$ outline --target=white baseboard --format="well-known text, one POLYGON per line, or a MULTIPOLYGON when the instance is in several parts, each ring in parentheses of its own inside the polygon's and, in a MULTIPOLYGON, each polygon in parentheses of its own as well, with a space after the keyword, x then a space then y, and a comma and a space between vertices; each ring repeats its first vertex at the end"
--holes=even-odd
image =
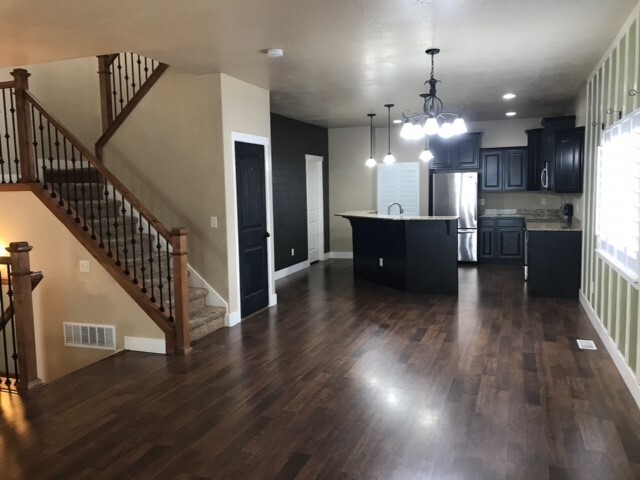
POLYGON ((271 307, 277 305, 277 294, 273 293, 275 294, 270 294, 269 298, 269 302, 268 306, 271 307))
POLYGON ((233 312, 229 312, 229 313, 225 315, 225 326, 229 327, 233 327, 241 322, 241 318, 240 311, 237 311, 233 312))
POLYGON ((277 280, 298 272, 310 267, 310 262, 307 260, 304 261, 299 263, 282 269, 275 272, 274 279, 277 280))
POLYGON ((189 285, 193 287, 202 288, 206 289, 208 292, 206 300, 206 304, 210 306, 216 306, 223 307, 228 310, 228 304, 198 272, 192 267, 188 264, 189 276, 189 285))
POLYGON ((353 252, 335 252, 333 251, 328 254, 330 259, 353 259, 353 252))
POLYGON ((581 289, 579 295, 580 303, 584 309, 608 352, 622 377, 626 385, 637 404, 640 408, 640 386, 634 373, 627 364, 626 360, 605 328, 601 320, 597 315, 584 295, 581 289))
POLYGON ((159 339, 124 336, 124 348, 128 350, 142 352, 151 353, 166 354, 166 344, 165 339, 159 339))

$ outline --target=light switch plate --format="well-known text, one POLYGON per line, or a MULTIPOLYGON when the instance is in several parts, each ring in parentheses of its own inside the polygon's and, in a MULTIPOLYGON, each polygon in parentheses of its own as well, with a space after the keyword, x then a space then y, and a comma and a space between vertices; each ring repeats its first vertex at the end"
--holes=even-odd
POLYGON ((547 203, 546 197, 541 197, 541 205, 546 205, 547 203))
POLYGON ((210 220, 211 228, 217 228, 218 226, 218 221, 217 216, 211 216, 210 220))
POLYGON ((90 261, 88 260, 80 260, 79 263, 79 269, 81 273, 89 273, 90 271, 90 261))

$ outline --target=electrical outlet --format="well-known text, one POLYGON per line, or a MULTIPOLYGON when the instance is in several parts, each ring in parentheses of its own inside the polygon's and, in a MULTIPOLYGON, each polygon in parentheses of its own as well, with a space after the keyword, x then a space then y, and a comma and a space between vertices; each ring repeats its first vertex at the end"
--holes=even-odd
POLYGON ((218 228, 218 221, 217 216, 211 216, 210 218, 210 222, 211 228, 218 228))
POLYGON ((547 204, 547 200, 546 197, 541 197, 541 205, 545 205, 547 204))
POLYGON ((295 254, 295 250, 293 247, 291 250, 291 256, 294 256, 295 254))
POLYGON ((90 261, 88 260, 80 260, 79 263, 79 269, 81 273, 89 273, 90 271, 90 261))
POLYGON ((480 198, 480 205, 483 206, 485 205, 485 200, 484 198, 480 198))
POLYGON ((379 258, 379 267, 383 267, 383 258, 379 258))

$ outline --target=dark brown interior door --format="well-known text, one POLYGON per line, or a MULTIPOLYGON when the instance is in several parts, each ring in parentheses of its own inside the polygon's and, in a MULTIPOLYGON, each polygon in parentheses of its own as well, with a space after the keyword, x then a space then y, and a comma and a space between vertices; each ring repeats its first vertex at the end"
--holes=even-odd
POLYGON ((235 142, 236 181, 238 216, 239 257, 240 274, 241 317, 246 317, 268 305, 268 272, 267 239, 270 235, 267 231, 264 156, 264 146, 239 142, 235 142))

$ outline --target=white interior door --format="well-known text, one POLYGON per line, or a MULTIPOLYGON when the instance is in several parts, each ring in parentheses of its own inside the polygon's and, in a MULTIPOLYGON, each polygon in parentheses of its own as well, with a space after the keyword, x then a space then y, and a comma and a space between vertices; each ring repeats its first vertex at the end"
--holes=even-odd
POLYGON ((323 195, 322 164, 323 158, 318 156, 306 155, 306 181, 307 203, 307 210, 308 254, 308 259, 310 263, 324 259, 324 232, 323 209, 323 195))

